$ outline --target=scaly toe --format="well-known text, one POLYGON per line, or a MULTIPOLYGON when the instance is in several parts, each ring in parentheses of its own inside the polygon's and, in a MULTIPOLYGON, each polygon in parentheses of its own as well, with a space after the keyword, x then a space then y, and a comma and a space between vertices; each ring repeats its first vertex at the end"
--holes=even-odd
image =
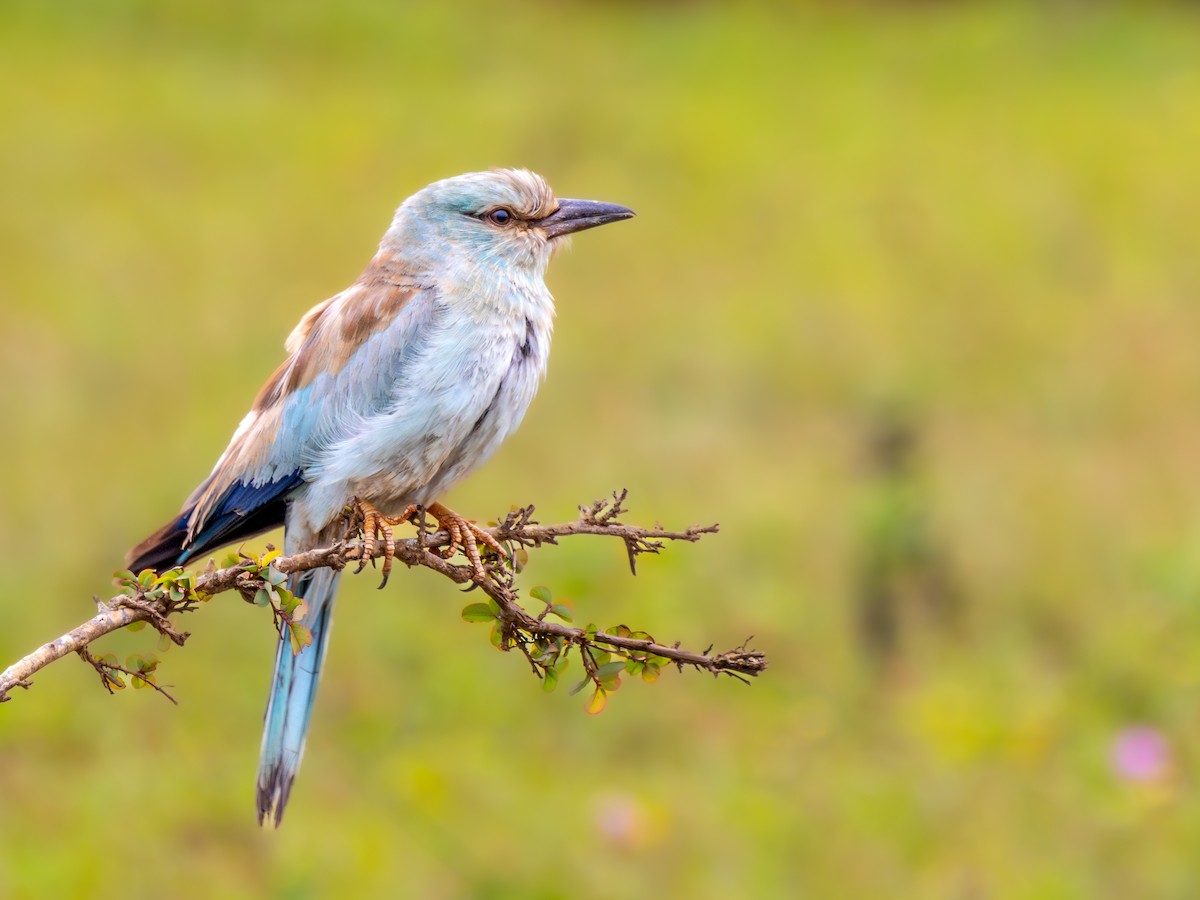
POLYGON ((487 579, 487 571, 482 561, 479 544, 480 542, 503 558, 506 554, 503 545, 491 534, 476 524, 440 504, 434 504, 427 509, 437 520, 439 524, 450 535, 450 544, 440 552, 443 557, 448 558, 460 550, 467 556, 476 580, 487 579))
POLYGON ((464 552, 470 562, 476 580, 486 579, 487 574, 483 565, 474 529, 467 522, 468 526, 465 530, 464 552))
POLYGON ((439 519, 439 525, 449 533, 450 543, 438 553, 447 560, 463 548, 464 537, 461 518, 452 513, 443 519, 439 519))
POLYGON ((507 558, 508 552, 506 548, 488 531, 473 523, 467 523, 474 533, 477 539, 481 541, 488 547, 494 551, 501 559, 507 558))
POLYGON ((362 516, 362 536, 363 542, 360 551, 359 563, 355 571, 355 575, 365 568, 367 561, 373 559, 376 533, 380 525, 378 512, 359 503, 359 511, 362 516))
POLYGON ((392 569, 396 546, 392 527, 400 524, 408 519, 416 509, 416 505, 409 505, 400 516, 388 516, 382 513, 369 502, 356 499, 352 506, 355 516, 361 518, 362 547, 360 553, 358 566, 355 570, 356 574, 363 571, 368 561, 374 562, 374 555, 378 540, 382 540, 384 549, 381 588, 385 585, 392 569))

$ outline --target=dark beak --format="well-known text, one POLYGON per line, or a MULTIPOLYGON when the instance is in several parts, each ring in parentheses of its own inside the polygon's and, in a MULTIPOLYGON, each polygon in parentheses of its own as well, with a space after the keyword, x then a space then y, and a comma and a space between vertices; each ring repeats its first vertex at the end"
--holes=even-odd
POLYGON ((632 210, 618 205, 597 201, 570 199, 561 199, 557 211, 536 221, 536 225, 543 230, 548 237, 553 238, 625 219, 631 218, 635 215, 632 210))

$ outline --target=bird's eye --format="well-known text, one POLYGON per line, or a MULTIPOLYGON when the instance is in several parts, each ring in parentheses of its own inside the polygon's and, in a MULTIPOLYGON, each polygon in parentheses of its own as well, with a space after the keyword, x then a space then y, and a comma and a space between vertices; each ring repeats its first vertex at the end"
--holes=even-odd
POLYGON ((490 223, 499 226, 504 226, 508 224, 512 221, 513 217, 512 213, 506 208, 500 207, 489 211, 484 215, 484 219, 490 223))

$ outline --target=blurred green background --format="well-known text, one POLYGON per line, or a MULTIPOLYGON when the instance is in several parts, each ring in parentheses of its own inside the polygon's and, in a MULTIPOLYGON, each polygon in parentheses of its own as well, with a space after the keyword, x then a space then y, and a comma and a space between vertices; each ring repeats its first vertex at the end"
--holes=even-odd
MULTIPOLYGON (((581 539, 535 554, 523 580, 571 597, 582 620, 628 623, 692 647, 732 647, 751 633, 772 667, 753 687, 692 674, 624 686, 599 718, 583 714, 584 697, 542 693, 522 659, 489 648, 484 628, 459 621, 464 598, 428 573, 401 571, 381 594, 373 576, 347 580, 302 773, 280 832, 256 828, 251 791, 275 638, 263 613, 226 595, 183 623, 194 636, 159 669, 182 706, 139 690, 108 697, 86 665, 64 659, 0 710, 0 896, 236 897, 1195 897, 1200 888, 1195 770, 1200 749, 1200 268, 1196 224, 1200 200, 1200 12, 1181 5, 939 3, 779 7, 763 4, 448 4, 6 3, 0 9, 0 333, 2 666, 87 617, 126 548, 161 523, 210 469, 302 312, 357 276, 400 200, 433 179, 496 165, 532 167, 561 193, 627 203, 638 219, 580 237, 549 272, 560 313, 548 380, 517 437, 448 500, 482 520, 534 501, 544 522, 573 517, 576 504, 628 486, 634 522, 722 523, 719 536, 645 560, 631 579, 619 543, 581 539)), ((152 651, 154 634, 110 638, 102 649, 152 651)))

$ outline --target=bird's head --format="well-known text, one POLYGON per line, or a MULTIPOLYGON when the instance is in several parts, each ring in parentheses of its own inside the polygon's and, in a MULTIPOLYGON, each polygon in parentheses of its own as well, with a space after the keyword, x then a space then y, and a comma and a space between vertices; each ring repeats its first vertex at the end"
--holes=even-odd
POLYGON ((447 262, 461 261, 471 265, 494 264, 542 274, 553 254, 571 233, 632 217, 635 213, 624 207, 605 202, 555 198, 544 178, 527 170, 501 169, 487 172, 465 174, 433 183, 412 196, 399 207, 385 241, 393 251, 431 253, 447 262))

